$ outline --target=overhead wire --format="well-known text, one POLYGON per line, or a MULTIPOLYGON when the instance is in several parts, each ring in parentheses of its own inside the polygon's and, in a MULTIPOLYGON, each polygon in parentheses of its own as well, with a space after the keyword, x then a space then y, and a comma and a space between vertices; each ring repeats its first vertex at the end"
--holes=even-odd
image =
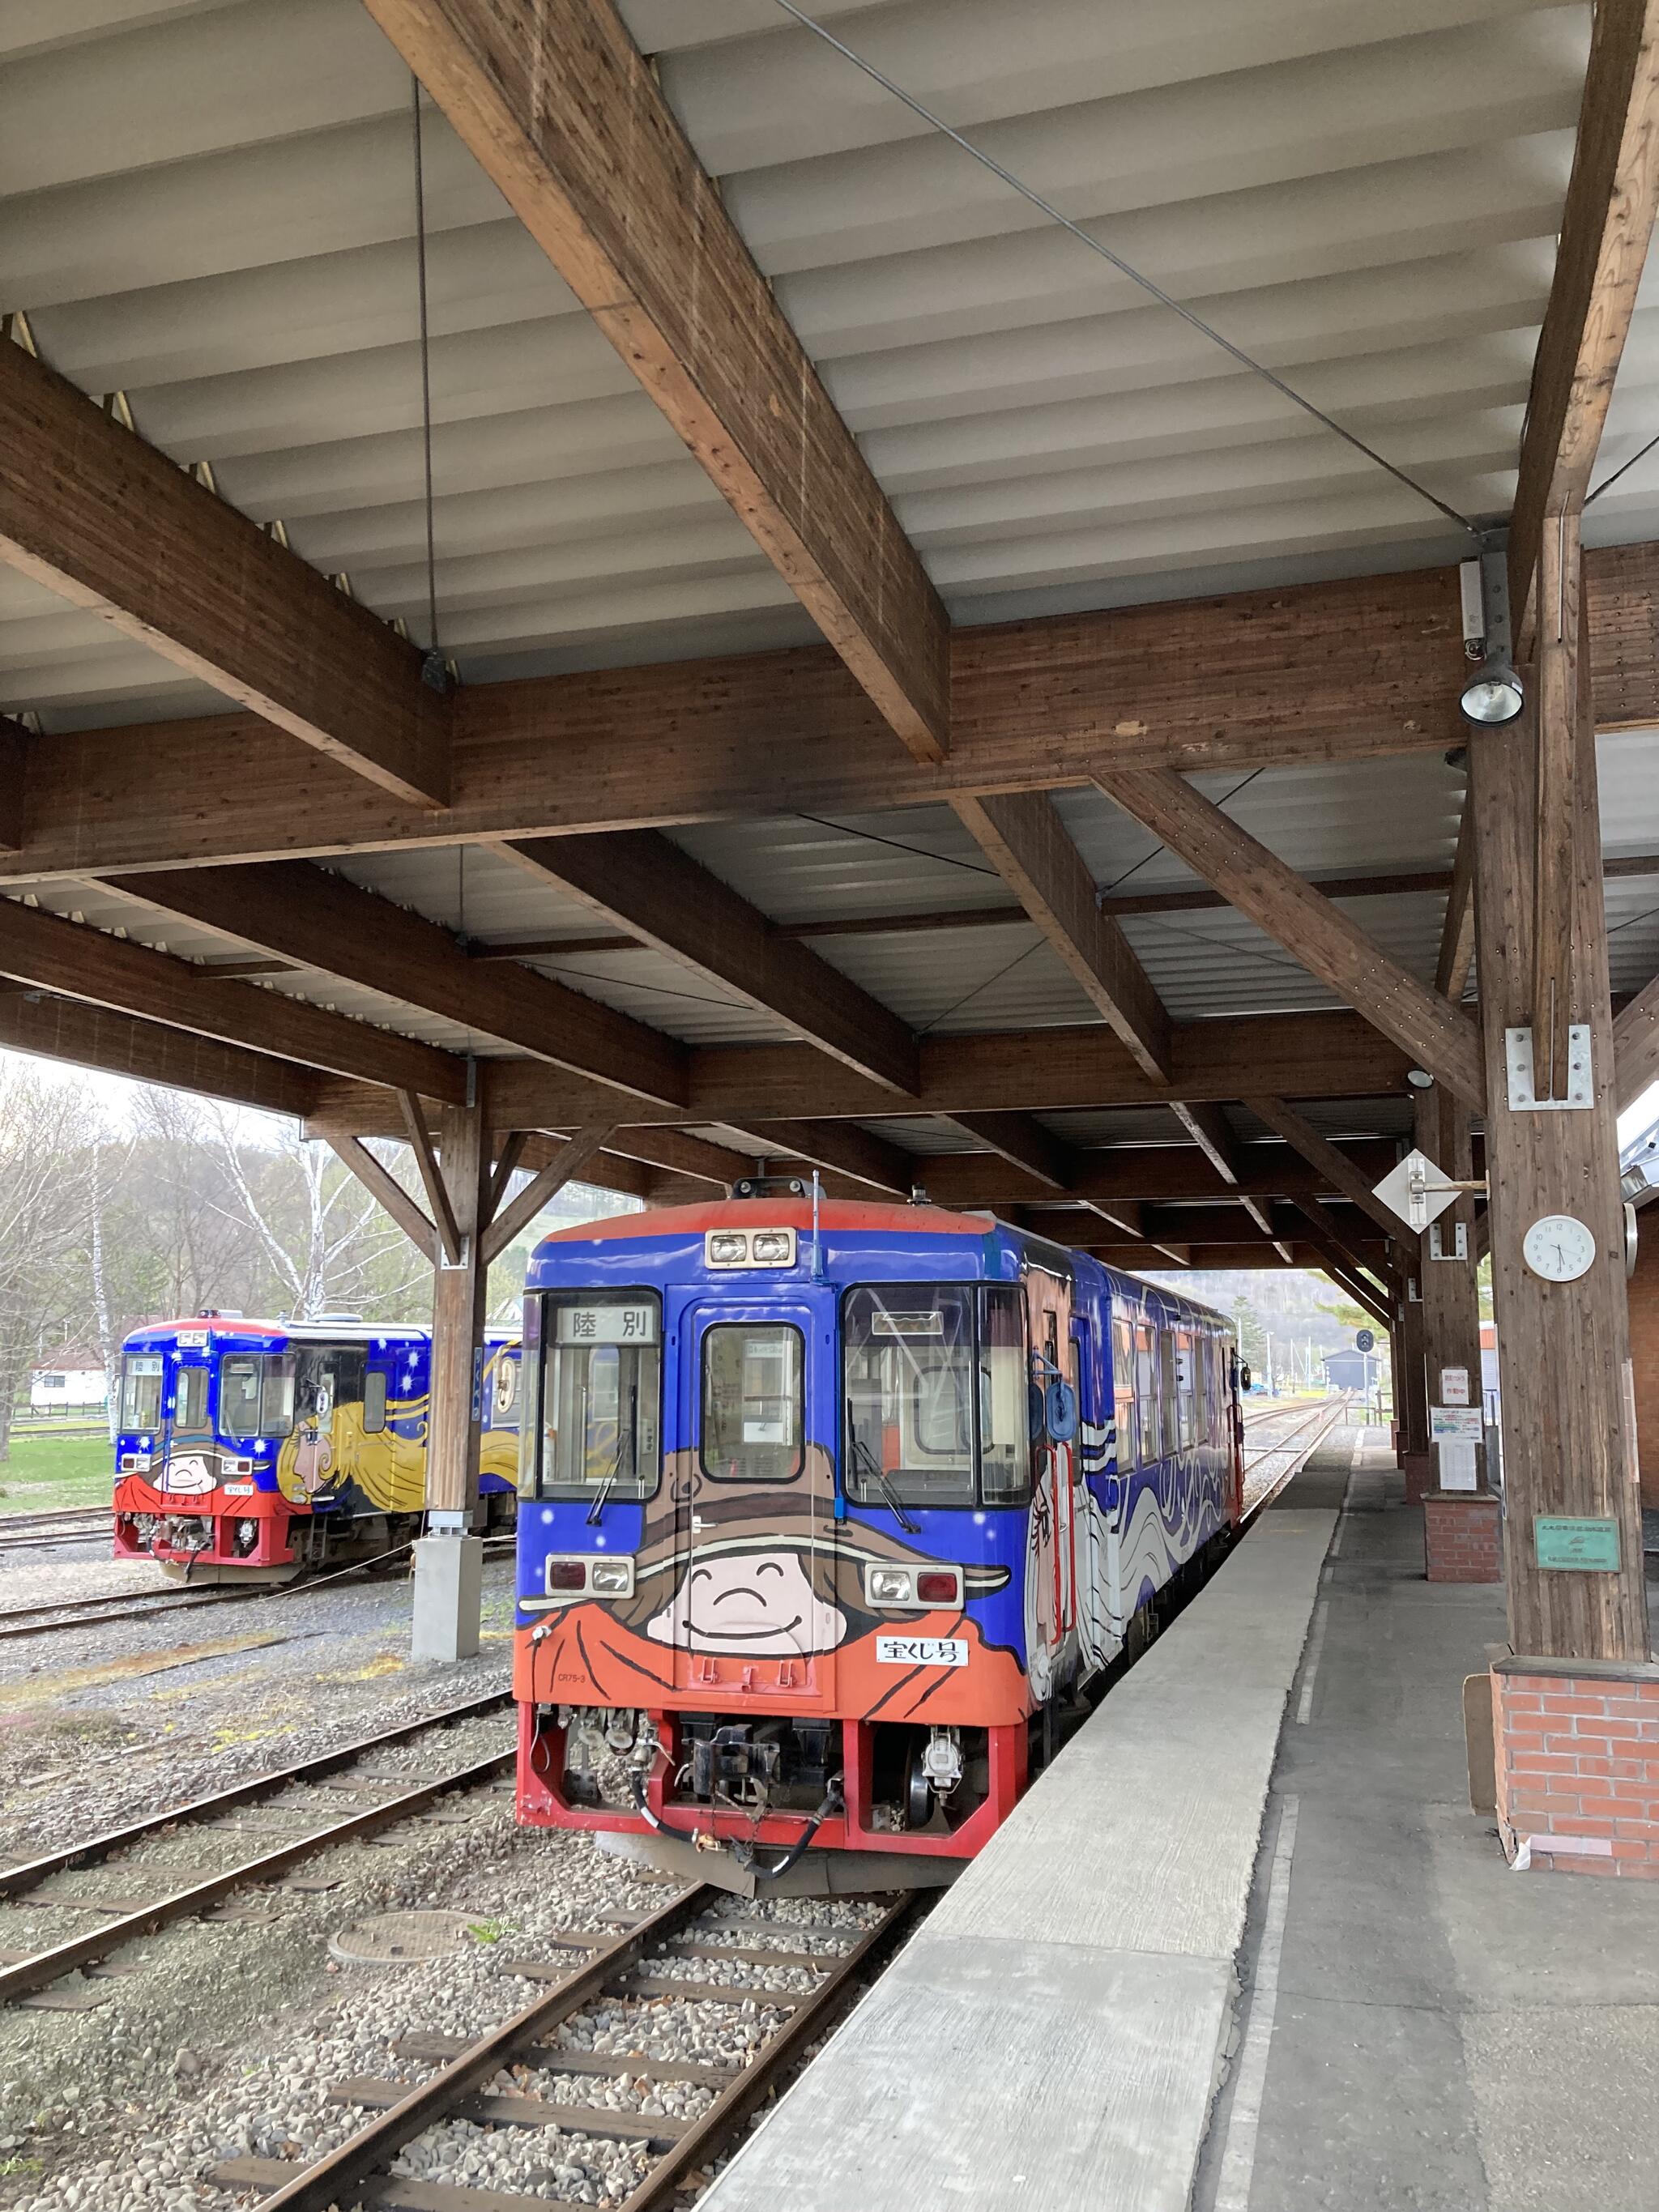
POLYGON ((1287 381, 1062 211, 791 0, 775 0, 783 12, 836 52, 1032 205, 1256 377, 1428 503, 1474 539, 1482 534, 1472 520, 1290 385, 1287 381))

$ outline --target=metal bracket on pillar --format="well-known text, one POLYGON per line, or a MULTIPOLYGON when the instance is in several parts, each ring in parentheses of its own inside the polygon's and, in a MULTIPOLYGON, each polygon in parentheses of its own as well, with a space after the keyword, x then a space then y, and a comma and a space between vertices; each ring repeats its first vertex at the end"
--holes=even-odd
POLYGON ((1591 1062, 1591 1033, 1589 1024, 1570 1024, 1568 1030, 1568 1076, 1566 1097, 1541 1098, 1535 1094, 1533 1031, 1529 1026, 1511 1027, 1505 1030, 1507 1101, 1510 1111, 1537 1112, 1589 1109, 1594 1106, 1594 1084, 1591 1062))
POLYGON ((464 1271, 471 1264, 472 1237, 469 1235, 460 1237, 459 1255, 453 1261, 444 1255, 441 1247, 438 1265, 440 1272, 446 1273, 464 1271))
POLYGON ((466 1510, 432 1510, 427 1515, 425 1534, 429 1536, 464 1537, 471 1534, 471 1514, 466 1510))
POLYGON ((1467 1261, 1468 1255, 1468 1224, 1461 1221, 1452 1224, 1454 1249, 1445 1249, 1443 1226, 1437 1222, 1431 1224, 1429 1231, 1430 1257, 1433 1261, 1467 1261))

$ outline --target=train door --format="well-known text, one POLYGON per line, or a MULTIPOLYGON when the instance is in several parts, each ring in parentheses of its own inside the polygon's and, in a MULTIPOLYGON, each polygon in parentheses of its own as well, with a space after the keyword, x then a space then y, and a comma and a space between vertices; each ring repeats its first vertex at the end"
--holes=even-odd
POLYGON ((314 1345, 301 1347, 297 1358, 295 1427, 283 1453, 300 1498, 320 1511, 333 1510, 356 1469, 361 1437, 364 1376, 364 1353, 357 1347, 314 1345))
POLYGON ((684 1567, 669 1612, 677 1686, 690 1689, 791 1690, 832 1696, 836 1649, 845 1626, 835 1595, 836 1540, 832 1462, 823 1443, 809 1438, 807 1424, 813 1315, 803 1301, 694 1303, 683 1315, 680 1330, 681 1434, 690 1440, 678 1492, 677 1546, 684 1567))
POLYGON ((216 1484, 216 1456, 210 1409, 211 1367, 206 1334, 180 1332, 168 1363, 171 1370, 163 1395, 163 1432, 161 1439, 161 1477, 157 1486, 184 1511, 190 1511, 191 1500, 204 1498, 216 1484))
POLYGON ((1079 1437, 1061 1440, 1052 1437, 1039 1408, 1050 1384, 1070 1380, 1072 1302, 1070 1284, 1036 1268, 1026 1278, 1027 1316, 1031 1352, 1032 1439, 1031 1540, 1028 1549, 1026 1612, 1029 1670, 1036 1695, 1043 1698, 1076 1622, 1076 1473, 1079 1458, 1079 1437))
POLYGON ((1103 1438, 1111 1410, 1103 1395, 1104 1349, 1096 1343, 1097 1317, 1103 1310, 1097 1304, 1092 1314, 1073 1314, 1071 1330, 1072 1382, 1079 1410, 1079 1431, 1073 1451, 1073 1486, 1077 1622, 1087 1672, 1096 1672, 1109 1656, 1108 1570, 1105 1554, 1106 1525, 1097 1498, 1088 1486, 1091 1470, 1100 1471, 1103 1459, 1103 1438))

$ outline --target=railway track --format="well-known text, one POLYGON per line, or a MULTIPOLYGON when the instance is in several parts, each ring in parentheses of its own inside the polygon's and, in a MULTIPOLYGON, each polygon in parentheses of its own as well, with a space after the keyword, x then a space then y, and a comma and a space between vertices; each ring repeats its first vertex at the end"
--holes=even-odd
POLYGON ((434 2183, 388 2171, 401 2152, 426 2131, 453 2119, 618 2140, 647 2148, 654 2163, 622 2204, 621 2212, 665 2212, 757 2111, 787 2070, 854 1999, 863 1978, 898 1937, 921 1904, 915 1893, 899 1896, 874 1922, 830 1917, 854 1902, 824 1900, 824 1915, 810 1922, 774 1920, 732 1911, 733 1899, 704 1885, 608 1936, 590 1929, 554 1938, 574 1954, 570 1960, 509 1960, 502 1972, 550 1984, 509 2019, 472 2040, 422 2034, 394 2044, 393 2057, 436 2067, 421 2081, 359 2078, 335 2086, 331 2100, 375 2113, 348 2142, 305 2166, 268 2158, 236 2158, 211 2168, 204 2179, 225 2189, 264 2189, 263 2212, 313 2212, 358 2204, 398 2212, 540 2212, 553 2199, 503 2188, 434 2183), (785 2016, 748 2063, 731 2069, 560 2045, 556 2032, 592 2004, 637 2004, 638 2041, 649 2040, 653 2014, 664 2002, 756 2002, 785 2016), (615 2085, 644 2081, 713 2090, 713 2100, 693 2119, 625 2108, 602 2100, 615 2085), (796 1970, 811 1984, 787 1992, 766 1984, 696 1979, 675 1969, 708 1960, 796 1970), (497 2084, 498 2075, 527 2069, 554 2077, 554 2097, 497 2084), (720 1942, 729 1935, 785 1938, 772 1948, 720 1942), (809 1936, 846 1948, 799 1948, 809 1936))
MULTIPOLYGON (((332 1779, 374 1753, 448 1724, 478 1718, 511 1704, 511 1689, 504 1689, 355 1741, 344 1746, 0 1872, 0 1901, 28 1898, 84 1920, 89 1912, 106 1914, 101 1924, 32 1953, 0 1952, 0 2003, 37 1998, 65 1976, 98 1965, 124 1944, 178 1920, 204 1913, 246 1886, 274 1879, 330 1845, 369 1835, 423 1810, 441 1796, 492 1783, 513 1767, 514 1747, 416 1781, 386 1797, 384 1785, 405 1779, 366 1772, 358 1784, 332 1779), (297 1785, 321 1782, 373 1802, 347 1806, 339 1818, 321 1822, 235 1864, 155 1894, 164 1869, 149 1874, 148 1897, 125 1892, 100 1899, 40 1893, 50 1877, 109 1861, 176 1826, 196 1825, 271 1800, 297 1785)), ((119 1870, 143 1885, 146 1872, 142 1860, 119 1870)))
POLYGON ((1323 1440, 1351 1412, 1354 1393, 1344 1392, 1307 1408, 1292 1406, 1258 1414, 1246 1424, 1243 1477, 1245 1495, 1244 1526, 1248 1526, 1299 1471, 1323 1440), (1262 1430, 1273 1429, 1272 1441, 1255 1441, 1262 1430))
POLYGON ((69 1545, 84 1543, 112 1534, 112 1515, 106 1506, 27 1514, 0 1515, 0 1553, 28 1549, 56 1548, 69 1545))

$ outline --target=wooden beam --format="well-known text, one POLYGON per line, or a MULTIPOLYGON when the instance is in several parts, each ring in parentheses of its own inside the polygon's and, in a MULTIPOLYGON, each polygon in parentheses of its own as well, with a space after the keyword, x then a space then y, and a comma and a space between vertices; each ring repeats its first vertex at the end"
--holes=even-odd
POLYGON ((1616 1062, 1615 1112, 1621 1114, 1659 1078, 1659 977, 1656 977, 1616 1016, 1612 1030, 1616 1062))
POLYGON ((483 1218, 487 1222, 494 1219, 523 1156, 529 1133, 523 1131, 509 1131, 503 1134, 495 1154, 483 1204, 483 1218))
MULTIPOLYGON (((1172 1097, 1216 1101, 1263 1092, 1307 1099, 1399 1096, 1408 1059, 1358 1014, 1332 1012, 1221 1018, 1173 1026, 1171 1081, 1154 1085, 1103 1024, 925 1038, 921 1048, 921 1086, 913 1110, 925 1115, 1005 1111, 1045 1112, 1169 1103, 1172 1097)), ((702 1047, 688 1054, 687 1097, 678 1107, 629 1104, 629 1122, 698 1127, 718 1124, 763 1136, 770 1122, 891 1115, 892 1094, 801 1045, 702 1047)), ((559 1129, 597 1118, 616 1101, 604 1088, 525 1060, 499 1062, 489 1072, 489 1094, 498 1125, 559 1129)))
POLYGON ((1340 1291, 1375 1320, 1386 1333, 1392 1330, 1393 1316, 1388 1297, 1378 1294, 1368 1278, 1332 1261, 1325 1269, 1328 1278, 1340 1291))
POLYGON ((952 1115, 958 1127, 985 1146, 991 1154, 1021 1169, 1033 1181, 1056 1191, 1067 1188, 1077 1163, 1075 1152, 1030 1114, 1008 1113, 952 1115))
MULTIPOLYGON (((0 1046, 88 1067, 137 1081, 198 1093, 237 1104, 303 1119, 319 1105, 328 1079, 296 1063, 80 1001, 33 989, 0 989, 0 1046)), ((352 1085, 352 1090, 374 1097, 368 1085, 352 1085)))
POLYGON ((1411 1056, 1477 1108, 1484 1102, 1484 1081, 1477 1036, 1471 1021, 1376 947, 1344 911, 1300 879, 1286 865, 1177 775, 1164 769, 1103 775, 1097 779, 1103 791, 1153 833, 1345 1001, 1357 1008, 1411 1056))
POLYGON ((1330 1184, 1364 1212, 1391 1239, 1403 1243, 1410 1234, 1405 1223, 1376 1194, 1370 1180, 1338 1148, 1280 1097, 1256 1094, 1244 1099, 1249 1110, 1297 1152, 1330 1184))
POLYGON ((0 896, 0 974, 61 994, 367 1081, 403 1085, 453 1103, 465 1097, 465 1064, 454 1054, 244 981, 220 980, 200 965, 0 896))
POLYGON ((1536 819, 1531 944, 1532 964, 1531 1021, 1534 1082, 1540 1097, 1565 1098, 1568 1082, 1568 1030, 1577 1003, 1574 933, 1574 776, 1578 748, 1581 666, 1589 658, 1582 637, 1581 563, 1578 516, 1576 511, 1547 517, 1540 558, 1533 685, 1523 722, 1534 730, 1536 819))
MULTIPOLYGON (((818 815, 938 804, 959 795, 1086 785, 1095 767, 1250 768, 1445 751, 1468 733, 1455 705, 1465 668, 1457 575, 1449 568, 1042 619, 952 633, 952 754, 927 772, 896 756, 891 735, 832 652, 823 647, 463 687, 455 696, 453 804, 441 813, 398 805, 246 714, 30 739, 23 850, 0 857, 0 873, 32 878, 635 829, 796 812, 818 815)), ((1642 574, 1621 573, 1612 623, 1632 647, 1634 675, 1620 703, 1634 714, 1659 686, 1642 674, 1659 653, 1638 632, 1646 617, 1642 574)))
POLYGON ((1447 887, 1447 897, 1436 977, 1436 991, 1453 1004, 1460 1004, 1465 996, 1474 951, 1473 876, 1474 854, 1472 812, 1466 800, 1460 823, 1453 869, 1447 887))
POLYGON ((1574 155, 1557 242, 1554 274, 1534 363, 1508 550, 1511 618, 1517 641, 1524 635, 1547 519, 1582 511, 1638 289, 1659 199, 1659 6, 1652 0, 1596 0, 1574 155))
MULTIPOLYGON (((1243 1243, 1182 1247, 1176 1264, 1197 1271, 1231 1272, 1279 1271, 1287 1267, 1274 1245, 1264 1240, 1243 1243)), ((1077 1247, 1109 1264, 1131 1271, 1166 1272, 1165 1248, 1154 1249, 1145 1243, 1112 1243, 1097 1241, 1077 1247)), ((1328 1262, 1311 1242, 1292 1243, 1291 1266, 1301 1270, 1324 1273, 1328 1262)))
POLYGON ((1340 1218, 1340 1209, 1328 1206, 1317 1199, 1305 1198, 1291 1201, 1296 1212, 1301 1218, 1303 1235, 1329 1253, 1333 1263, 1357 1274, 1376 1264, 1371 1249, 1367 1248, 1340 1218))
MULTIPOLYGON (((404 1114, 405 1130, 427 1196, 443 1259, 451 1267, 460 1266, 463 1258, 461 1233, 446 1176, 445 1169, 435 1152, 419 1099, 409 1091, 399 1091, 398 1096, 404 1114)), ((472 1109, 452 1109, 452 1115, 471 1114, 472 1109)))
POLYGON ((568 1182, 580 1179, 601 1152, 613 1132, 611 1125, 594 1125, 575 1133, 556 1158, 540 1169, 483 1231, 483 1258, 486 1266, 494 1261, 568 1182))
POLYGON ((25 842, 25 787, 29 738, 24 726, 9 717, 0 716, 0 851, 19 852, 25 842))
MULTIPOLYGON (((1214 1103, 1176 1102, 1171 1109, 1226 1185, 1238 1188, 1242 1182, 1237 1141, 1221 1106, 1214 1103)), ((1244 1210, 1264 1234, 1273 1236, 1267 1212, 1255 1198, 1241 1194, 1244 1210)), ((1280 1256, 1289 1258, 1286 1250, 1280 1256)))
POLYGON ((379 1159, 356 1136, 329 1136, 325 1140, 352 1176, 365 1188, 416 1247, 435 1260, 439 1238, 434 1224, 379 1159))
POLYGON ((81 607, 349 771, 354 779, 416 807, 442 807, 450 799, 448 702, 422 683, 417 649, 21 347, 0 339, 0 561, 81 607))
MULTIPOLYGON (((1330 1188, 1313 1167, 1289 1146, 1273 1142, 1242 1146, 1238 1184, 1228 1184, 1196 1146, 1123 1145, 1076 1150, 1066 1196, 1073 1205, 1132 1200, 1168 1203, 1246 1196, 1257 1206, 1275 1197, 1313 1196, 1330 1188)), ((991 1154, 952 1153, 915 1157, 915 1175, 935 1203, 949 1207, 998 1206, 1043 1202, 1054 1187, 991 1154)), ((1372 1182, 1395 1164, 1396 1148, 1392 1139, 1376 1139, 1344 1146, 1344 1157, 1372 1182)))
POLYGON ((483 1198, 491 1170, 483 1113, 477 1104, 440 1109, 439 1141, 456 1251, 441 1253, 434 1271, 426 1492, 428 1514, 444 1516, 453 1530, 469 1525, 477 1501, 480 1468, 480 1406, 477 1388, 486 1310, 488 1267, 483 1249, 483 1198))
POLYGON ((1170 1018, 1119 923, 1100 911, 1093 880, 1049 797, 1041 792, 958 799, 956 812, 1088 998, 1146 1073, 1158 1079, 1168 1074, 1170 1018))
POLYGON ((808 948, 775 935, 766 916, 661 833, 645 830, 593 838, 526 841, 498 848, 539 879, 554 883, 596 915, 620 924, 675 962, 776 1017, 846 1065, 900 1093, 914 1092, 918 1078, 917 1046, 911 1030, 885 1006, 808 948))
MULTIPOLYGON (((607 1086, 665 1103, 684 1097, 684 1050, 659 1032, 544 976, 469 962, 447 929, 318 866, 289 861, 264 866, 170 872, 112 880, 124 893, 253 945, 435 1013, 607 1086)), ((522 1126, 548 1126, 539 1116, 522 1126)))
POLYGON ((608 0, 367 0, 369 9, 472 154, 916 760, 936 763, 948 750, 946 615, 920 562, 644 60, 608 0))

